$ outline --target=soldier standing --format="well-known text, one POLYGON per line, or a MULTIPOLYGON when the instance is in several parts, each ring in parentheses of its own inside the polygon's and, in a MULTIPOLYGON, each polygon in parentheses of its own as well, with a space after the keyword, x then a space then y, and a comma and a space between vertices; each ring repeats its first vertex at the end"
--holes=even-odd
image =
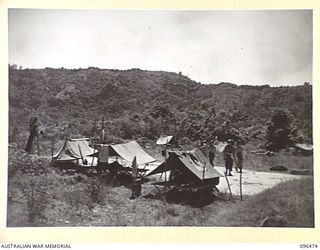
POLYGON ((243 149, 240 143, 238 142, 236 142, 235 150, 236 162, 236 171, 240 173, 242 173, 243 161, 243 149))
POLYGON ((215 152, 214 146, 213 145, 213 141, 211 141, 209 145, 209 151, 208 156, 209 154, 209 160, 211 165, 214 166, 215 152))
POLYGON ((231 172, 232 172, 232 170, 234 159, 235 150, 234 149, 233 140, 230 139, 226 142, 228 142, 224 150, 224 154, 225 166, 226 170, 225 174, 229 176, 233 176, 231 172))

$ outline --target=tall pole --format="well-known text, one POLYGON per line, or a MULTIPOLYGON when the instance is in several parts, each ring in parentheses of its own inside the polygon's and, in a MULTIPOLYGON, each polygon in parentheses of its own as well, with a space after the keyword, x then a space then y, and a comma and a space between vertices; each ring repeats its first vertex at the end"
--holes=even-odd
POLYGON ((225 176, 227 183, 230 194, 231 198, 233 198, 231 189, 229 181, 226 174, 225 175, 225 176))
POLYGON ((100 133, 100 144, 104 144, 104 138, 105 140, 104 136, 105 138, 104 123, 104 115, 102 118, 101 130, 100 133))
POLYGON ((206 161, 205 163, 204 161, 203 174, 203 179, 202 177, 203 181, 204 183, 205 175, 206 161))
POLYGON ((78 144, 79 152, 82 160, 83 166, 84 164, 84 159, 81 149, 81 148, 78 144))
POLYGON ((243 201, 242 192, 242 170, 241 168, 240 177, 240 195, 241 201, 243 201))
POLYGON ((37 152, 38 156, 40 156, 40 152, 39 139, 39 135, 38 132, 36 137, 37 141, 37 152))
POLYGON ((96 131, 96 115, 94 118, 94 122, 92 131, 92 135, 94 138, 96 131))
MULTIPOLYGON (((204 187, 205 181, 205 176, 206 162, 204 162, 203 170, 202 181, 204 187)), ((204 190, 203 189, 199 191, 201 191, 201 200, 203 203, 204 199, 204 190)))
POLYGON ((166 147, 166 143, 164 146, 165 161, 165 183, 167 180, 167 156, 166 147))
POLYGON ((51 144, 51 163, 50 164, 54 163, 53 162, 54 150, 54 140, 52 137, 51 144))
POLYGON ((137 157, 135 156, 132 163, 132 173, 133 181, 136 182, 137 180, 138 171, 137 166, 137 157))
POLYGON ((132 194, 131 198, 137 198, 140 194, 140 193, 137 181, 137 176, 138 172, 137 167, 137 159, 135 155, 134 158, 132 162, 132 177, 133 181, 132 186, 132 194))
POLYGON ((165 160, 165 181, 167 181, 167 145, 169 141, 168 137, 167 140, 167 141, 164 146, 165 160))
POLYGON ((91 164, 91 168, 93 166, 95 155, 95 150, 96 150, 94 146, 93 151, 93 155, 91 164))

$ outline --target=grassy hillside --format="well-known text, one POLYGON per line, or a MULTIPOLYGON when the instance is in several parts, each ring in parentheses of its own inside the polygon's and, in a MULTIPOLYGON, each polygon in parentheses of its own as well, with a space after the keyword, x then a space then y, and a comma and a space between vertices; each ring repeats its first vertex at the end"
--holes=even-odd
MULTIPOLYGON (((218 215, 211 218, 204 223, 208 226, 212 225, 239 227, 250 227, 261 226, 264 219, 269 218, 270 220, 270 226, 293 227, 314 227, 314 212, 313 189, 313 179, 310 177, 306 177, 299 180, 289 181, 278 185, 273 188, 267 190, 260 194, 254 196, 240 203, 230 204, 227 208, 220 211, 218 215)), ((211 205, 205 209, 207 213, 214 211, 214 205, 211 205)))
MULTIPOLYGON (((306 156, 294 155, 292 149, 286 148, 270 156, 252 154, 257 148, 266 146, 267 130, 274 110, 283 109, 290 114, 290 134, 292 141, 312 142, 312 86, 308 84, 295 87, 243 86, 227 83, 204 85, 180 74, 156 71, 146 71, 135 69, 125 71, 93 68, 68 70, 64 69, 16 69, 9 67, 9 144, 7 226, 161 226, 165 225, 190 226, 260 226, 262 221, 268 216, 273 226, 314 227, 313 198, 313 179, 305 178, 298 181, 285 183, 254 197, 247 197, 243 203, 239 199, 231 200, 223 193, 211 204, 200 208, 178 203, 166 204, 161 201, 150 183, 143 184, 143 198, 131 201, 130 183, 123 185, 120 180, 108 174, 97 176, 89 176, 77 173, 69 174, 57 170, 50 166, 51 148, 58 149, 66 138, 75 138, 87 136, 98 136, 102 125, 100 120, 104 117, 108 143, 115 143, 135 139, 153 156, 162 159, 159 149, 154 146, 156 138, 162 134, 173 134, 177 142, 175 147, 181 149, 190 149, 196 146, 202 146, 222 131, 226 134, 237 134, 245 144, 244 168, 260 171, 269 171, 270 167, 282 165, 292 169, 313 169, 313 155, 306 156), (38 116, 41 123, 40 129, 43 133, 39 137, 39 152, 35 143, 33 153, 29 155, 23 151, 29 134, 29 119, 34 116, 38 116)), ((217 156, 216 162, 223 166, 222 156, 217 156)), ((286 132, 286 126, 282 131, 286 132)))
POLYGON ((228 195, 223 193, 210 204, 202 207, 196 207, 184 204, 172 203, 164 203, 157 195, 156 191, 150 183, 144 183, 142 191, 143 198, 129 200, 132 191, 118 180, 106 174, 92 177, 81 174, 69 174, 60 172, 56 169, 49 166, 49 158, 28 155, 22 151, 10 149, 7 221, 7 226, 241 226, 252 227, 261 226, 262 222, 267 216, 272 219, 270 226, 305 227, 314 227, 313 178, 305 177, 299 180, 283 183, 258 195, 250 197, 244 197, 244 201, 240 201, 239 196, 231 200, 228 195))
POLYGON ((153 139, 163 133, 176 135, 177 138, 196 144, 212 138, 214 131, 223 125, 225 121, 230 121, 232 127, 237 129, 245 141, 256 140, 264 144, 267 122, 271 120, 272 111, 279 108, 287 109, 293 114, 296 131, 296 137, 303 142, 312 142, 312 86, 307 84, 295 87, 283 87, 273 88, 267 85, 261 86, 238 86, 234 84, 226 83, 205 85, 194 81, 180 74, 156 71, 146 71, 135 69, 125 71, 93 68, 68 70, 64 69, 9 69, 9 110, 10 142, 19 141, 19 136, 25 138, 28 131, 28 123, 31 116, 38 116, 42 123, 45 134, 50 137, 61 138, 80 135, 85 136, 92 136, 98 133, 102 118, 104 115, 108 134, 111 141, 116 138, 129 139, 153 139))

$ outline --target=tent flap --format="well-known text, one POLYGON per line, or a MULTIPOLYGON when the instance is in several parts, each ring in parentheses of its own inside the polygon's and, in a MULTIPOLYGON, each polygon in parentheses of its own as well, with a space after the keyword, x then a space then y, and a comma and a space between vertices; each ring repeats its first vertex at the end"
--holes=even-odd
POLYGON ((156 142, 157 145, 165 145, 170 142, 173 137, 174 136, 163 136, 159 138, 158 138, 156 142))
POLYGON ((207 159, 205 155, 198 149, 188 151, 181 151, 183 152, 175 151, 169 152, 169 157, 165 163, 163 163, 157 168, 148 174, 148 176, 160 173, 171 170, 171 169, 175 168, 176 161, 173 159, 178 159, 182 164, 186 170, 194 174, 200 180, 204 179, 208 179, 220 177, 224 176, 214 169, 214 168, 207 159))
POLYGON ((190 170, 194 175, 198 177, 198 179, 202 180, 204 175, 204 179, 208 179, 220 177, 224 176, 222 175, 217 171, 214 168, 199 149, 198 149, 193 152, 186 152, 179 156, 180 161, 184 164, 184 166, 190 170))
POLYGON ((224 142, 217 142, 219 143, 215 143, 214 146, 216 150, 220 153, 222 153, 223 152, 225 148, 228 143, 224 142))
POLYGON ((65 143, 53 157, 56 161, 67 161, 71 160, 80 159, 83 157, 89 156, 93 154, 94 153, 94 149, 89 146, 89 139, 87 138, 82 138, 80 139, 69 139, 65 141, 65 143))
POLYGON ((295 144, 295 147, 300 149, 308 151, 312 151, 313 149, 313 145, 309 144, 306 144, 299 143, 295 144))
POLYGON ((165 162, 161 164, 159 166, 153 170, 148 174, 146 175, 149 176, 165 172, 170 170, 172 170, 168 168, 170 167, 166 167, 166 163, 165 162))
POLYGON ((130 141, 130 142, 122 144, 110 145, 110 149, 111 147, 118 155, 119 156, 125 159, 126 161, 130 162, 134 161, 133 160, 135 156, 138 165, 143 165, 152 162, 156 161, 155 159, 145 152, 141 146, 135 141, 130 141))

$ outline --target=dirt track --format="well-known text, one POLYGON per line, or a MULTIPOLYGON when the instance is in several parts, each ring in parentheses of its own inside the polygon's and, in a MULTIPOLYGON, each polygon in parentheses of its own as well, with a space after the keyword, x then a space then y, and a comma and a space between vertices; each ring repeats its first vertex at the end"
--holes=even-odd
MULTIPOLYGON (((242 179, 242 191, 243 195, 253 195, 259 193, 280 183, 283 182, 294 179, 301 178, 301 176, 296 175, 292 175, 288 173, 270 172, 262 172, 250 170, 243 170, 242 179)), ((229 176, 227 177, 230 184, 231 190, 233 195, 240 195, 240 174, 235 171, 232 171, 233 176, 229 176)), ((221 177, 218 187, 221 192, 229 192, 227 182, 225 177, 221 177)), ((224 174, 225 168, 217 166, 215 168, 222 174, 224 174)))
MULTIPOLYGON (((242 175, 242 195, 253 195, 257 194, 282 182, 294 179, 301 178, 301 175, 293 175, 287 172, 264 172, 244 169, 242 175)), ((232 172, 233 176, 227 176, 231 189, 233 195, 240 195, 240 174, 235 171, 232 172)), ((221 177, 219 182, 218 188, 221 192, 225 192, 229 193, 227 182, 225 177, 221 177)), ((220 174, 224 175, 225 168, 220 166, 215 166, 215 168, 220 174)), ((149 166, 150 172, 160 164, 156 163, 149 166)), ((158 174, 156 178, 160 178, 160 174, 158 174)))

